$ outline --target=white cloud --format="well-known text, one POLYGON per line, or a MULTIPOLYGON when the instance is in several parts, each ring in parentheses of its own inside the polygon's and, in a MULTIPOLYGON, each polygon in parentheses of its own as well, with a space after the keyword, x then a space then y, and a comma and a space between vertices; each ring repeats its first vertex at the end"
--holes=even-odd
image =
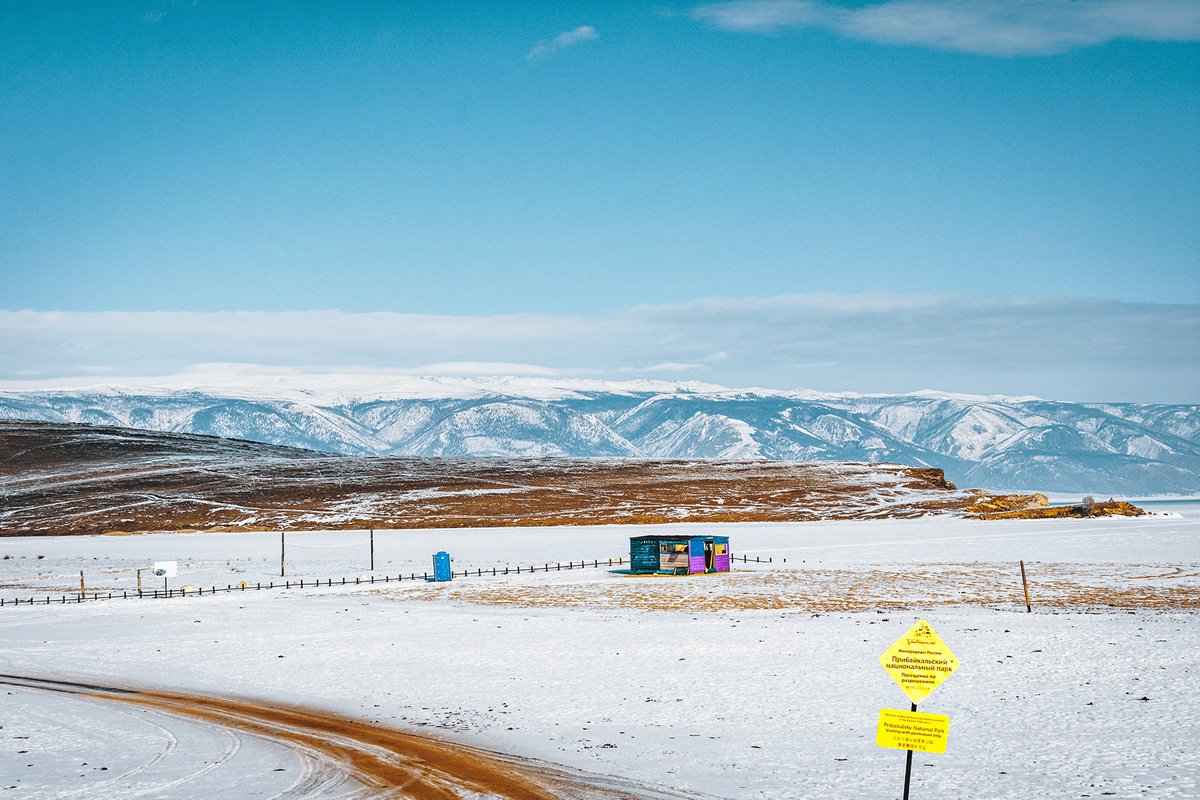
POLYGON ((561 33, 554 38, 538 42, 529 52, 526 56, 527 60, 543 58, 553 54, 559 50, 576 44, 583 41, 598 39, 598 34, 592 26, 580 26, 575 29, 561 33))
POLYGON ((743 0, 701 5, 691 10, 691 16, 716 27, 737 32, 768 33, 790 28, 822 27, 850 38, 881 43, 922 46, 988 55, 1047 54, 1062 52, 1073 47, 1095 45, 1116 39, 1140 39, 1158 41, 1195 41, 1200 39, 1200 3, 1195 0, 956 0, 888 0, 854 8, 806 0, 743 0))
POLYGON ((670 362, 664 362, 653 365, 637 367, 626 366, 618 368, 618 372, 641 373, 653 373, 682 372, 703 369, 703 365, 694 363, 670 362))
POLYGON ((674 380, 689 372, 708 382, 730 386, 865 392, 904 392, 926 389, 982 394, 1031 395, 1071 400, 1197 402, 1200 392, 1200 305, 1145 304, 1072 298, 992 300, 945 294, 898 295, 876 292, 850 295, 820 294, 738 299, 714 298, 586 316, 532 314, 472 317, 326 311, 292 312, 150 312, 57 313, 0 311, 0 390, 73 383, 121 382, 131 376, 171 376, 190 370, 191 385, 227 379, 242 384, 270 380, 271 368, 287 375, 372 374, 381 376, 456 375, 572 376, 605 379, 632 375, 674 380), (239 375, 236 364, 266 365, 239 375))
POLYGON ((804 0, 743 0, 733 2, 715 3, 698 6, 692 10, 691 16, 727 30, 764 33, 790 27, 811 27, 823 24, 829 16, 829 8, 821 3, 804 0))
POLYGON ((424 365, 414 368, 399 370, 404 373, 422 375, 459 375, 482 376, 509 375, 535 375, 548 376, 565 374, 573 372, 538 365, 507 362, 474 362, 442 362, 424 365))

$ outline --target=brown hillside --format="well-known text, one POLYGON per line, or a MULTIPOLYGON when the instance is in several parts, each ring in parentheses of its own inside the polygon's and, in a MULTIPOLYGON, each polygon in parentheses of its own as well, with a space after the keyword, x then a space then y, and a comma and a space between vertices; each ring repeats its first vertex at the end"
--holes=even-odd
POLYGON ((407 528, 718 521, 780 521, 912 517, 942 513, 989 513, 1036 505, 1036 496, 1003 500, 956 489, 939 470, 900 465, 833 462, 589 459, 401 458, 354 458, 221 438, 70 424, 0 420, 0 535, 56 535, 206 529, 235 530, 407 528))

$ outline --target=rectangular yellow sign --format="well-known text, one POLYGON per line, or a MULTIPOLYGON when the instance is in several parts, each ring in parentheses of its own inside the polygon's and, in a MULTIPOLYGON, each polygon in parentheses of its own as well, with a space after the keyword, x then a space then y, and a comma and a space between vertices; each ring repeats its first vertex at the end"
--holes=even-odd
POLYGON ((889 709, 880 710, 876 742, 878 746, 892 748, 944 754, 948 738, 948 716, 889 709))

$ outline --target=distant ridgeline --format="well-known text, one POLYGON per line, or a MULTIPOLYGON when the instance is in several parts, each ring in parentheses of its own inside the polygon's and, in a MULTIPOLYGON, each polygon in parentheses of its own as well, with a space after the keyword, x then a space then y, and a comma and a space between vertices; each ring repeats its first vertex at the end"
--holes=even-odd
POLYGON ((1097 495, 1200 494, 1200 406, 1079 403, 925 393, 903 396, 856 396, 807 392, 560 390, 539 398, 481 390, 472 396, 447 398, 369 398, 322 401, 299 395, 283 397, 239 391, 236 397, 195 391, 81 390, 0 393, 0 418, 93 423, 171 432, 208 434, 355 455, 628 457, 869 461, 938 467, 960 487, 982 486, 994 490, 1088 493, 1097 495))

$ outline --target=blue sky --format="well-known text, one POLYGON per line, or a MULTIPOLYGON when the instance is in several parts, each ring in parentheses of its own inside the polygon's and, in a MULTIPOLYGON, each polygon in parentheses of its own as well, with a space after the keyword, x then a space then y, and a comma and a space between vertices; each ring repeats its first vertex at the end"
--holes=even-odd
MULTIPOLYGON (((1172 363, 1194 357, 1200 273, 1200 4, 1187 0, 775 2, 664 5, 428 3, 199 3, 0 2, 0 310, 51 312, 199 312, 321 310, 469 318, 529 314, 593 319, 645 307, 779 297, 942 294, 1021 305, 1048 298, 1088 298, 1162 308, 1154 323, 1185 338, 1172 363)), ((46 357, 41 367, 0 363, 0 377, 81 369, 46 357)), ((900 312, 891 306, 870 328, 885 336, 900 312)), ((936 388, 966 391, 949 367, 936 388)), ((349 349, 340 360, 359 364, 365 357, 349 349)), ((640 362, 657 364, 650 342, 640 362)))

